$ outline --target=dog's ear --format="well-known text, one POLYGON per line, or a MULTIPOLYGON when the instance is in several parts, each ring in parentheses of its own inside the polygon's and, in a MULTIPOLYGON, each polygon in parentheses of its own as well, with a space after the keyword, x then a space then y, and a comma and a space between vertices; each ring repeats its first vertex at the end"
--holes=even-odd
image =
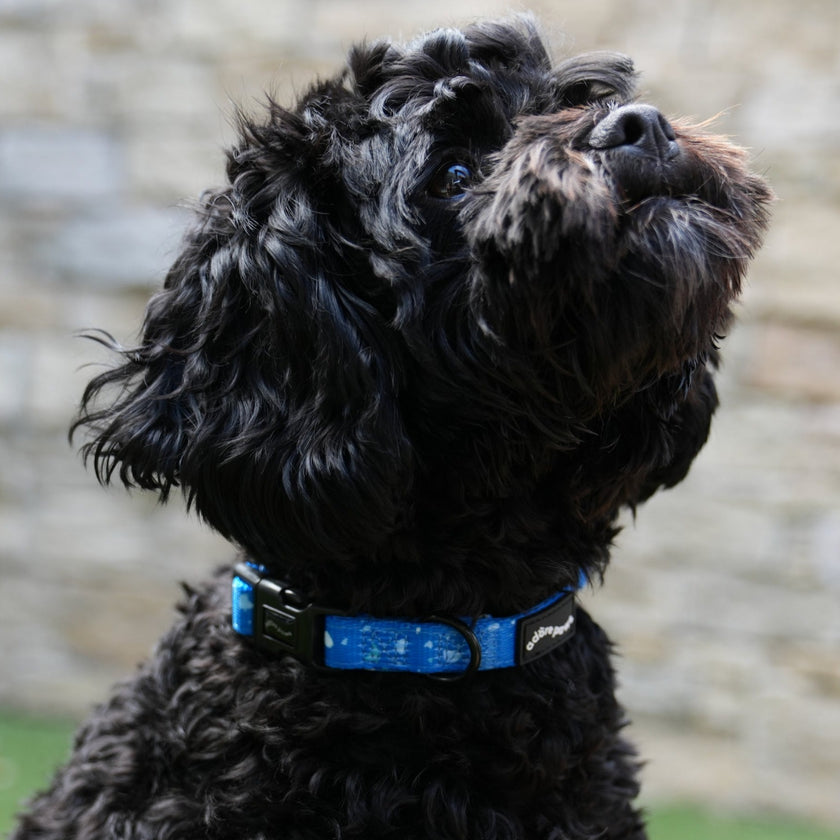
POLYGON ((180 486, 202 516, 220 532, 265 561, 372 553, 393 532, 412 478, 412 458, 397 403, 400 372, 395 364, 394 335, 374 301, 375 278, 345 230, 339 190, 307 166, 320 141, 301 117, 275 109, 269 126, 245 128, 243 144, 229 156, 229 187, 204 197, 196 222, 161 291, 148 306, 139 347, 121 351, 123 364, 96 377, 86 389, 77 426, 87 426, 94 434, 82 449, 104 483, 117 476, 126 485, 156 490, 164 501, 173 486, 180 486))
POLYGON ((635 507, 646 500, 662 487, 670 488, 684 479, 694 459, 707 440, 713 414, 718 404, 717 395, 712 373, 706 364, 689 362, 680 373, 668 375, 638 392, 618 407, 601 416, 585 434, 578 453, 571 488, 580 515, 586 519, 614 516, 622 506, 635 507))
POLYGON ((686 476, 695 458, 708 439, 712 417, 718 405, 718 398, 713 376, 705 365, 691 375, 691 383, 685 390, 683 398, 677 403, 675 409, 663 423, 660 462, 649 472, 640 488, 638 502, 646 500, 661 487, 670 488, 682 481, 686 476))

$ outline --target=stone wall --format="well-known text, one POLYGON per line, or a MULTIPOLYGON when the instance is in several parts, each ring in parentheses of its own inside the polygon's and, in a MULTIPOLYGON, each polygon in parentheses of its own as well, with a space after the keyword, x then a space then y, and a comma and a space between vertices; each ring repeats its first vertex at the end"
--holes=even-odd
MULTIPOLYGON (((728 342, 721 411, 710 444, 682 487, 647 503, 624 531, 606 587, 588 598, 590 608, 620 643, 623 693, 647 758, 647 797, 688 799, 753 810, 784 811, 840 824, 840 662, 840 291, 836 266, 840 263, 840 5, 834 0, 590 0, 586 3, 534 0, 558 52, 604 47, 631 53, 642 71, 644 95, 670 113, 716 118, 719 128, 749 146, 779 193, 772 233, 754 270, 737 329, 728 342)), ((182 513, 178 502, 163 510, 144 497, 100 489, 65 441, 67 425, 92 364, 102 361, 95 346, 73 337, 81 329, 103 326, 130 343, 147 298, 171 259, 191 198, 222 178, 222 148, 230 141, 232 103, 253 104, 268 87, 282 100, 337 64, 352 40, 384 34, 407 36, 432 26, 508 11, 510 4, 496 0, 426 0, 422 4, 366 0, 0 0, 0 637, 0 704, 78 715, 145 652, 170 618, 177 580, 198 577, 231 554, 226 545, 182 513)))

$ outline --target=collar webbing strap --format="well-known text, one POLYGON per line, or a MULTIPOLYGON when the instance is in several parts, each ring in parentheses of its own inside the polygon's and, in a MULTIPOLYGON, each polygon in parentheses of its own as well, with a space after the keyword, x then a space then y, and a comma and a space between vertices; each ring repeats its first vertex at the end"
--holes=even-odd
POLYGON ((309 603, 280 581, 267 577, 265 570, 249 563, 240 563, 235 566, 232 589, 232 625, 237 632, 252 639, 257 647, 274 653, 294 655, 301 660, 332 669, 407 672, 458 677, 474 671, 504 668, 525 664, 546 654, 572 637, 575 627, 575 591, 588 583, 582 572, 577 587, 564 589, 526 612, 501 618, 486 616, 473 621, 435 615, 423 620, 350 616, 309 603))

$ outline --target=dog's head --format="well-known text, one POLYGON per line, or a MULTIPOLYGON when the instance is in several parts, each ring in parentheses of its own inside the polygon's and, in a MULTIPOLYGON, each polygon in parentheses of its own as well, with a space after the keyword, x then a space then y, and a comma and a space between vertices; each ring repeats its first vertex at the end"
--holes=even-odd
POLYGON ((532 23, 521 20, 434 33, 406 47, 380 43, 354 50, 342 75, 312 88, 290 111, 271 103, 266 118, 241 120, 241 141, 228 157, 228 186, 206 195, 181 253, 147 312, 141 343, 87 388, 80 421, 95 434, 86 447, 100 475, 167 494, 177 484, 209 523, 262 562, 308 578, 321 590, 337 579, 382 588, 383 565, 400 560, 408 591, 413 572, 443 583, 477 549, 483 569, 508 563, 509 572, 495 571, 499 591, 515 580, 571 577, 573 565, 598 566, 617 510, 680 480, 705 439, 716 400, 711 371, 734 297, 765 224, 766 186, 746 170, 742 153, 722 141, 666 120, 652 107, 633 104, 634 74, 630 60, 615 54, 590 54, 552 66, 532 23), (519 543, 530 570, 513 562, 519 543), (557 564, 558 542, 568 547, 557 564))

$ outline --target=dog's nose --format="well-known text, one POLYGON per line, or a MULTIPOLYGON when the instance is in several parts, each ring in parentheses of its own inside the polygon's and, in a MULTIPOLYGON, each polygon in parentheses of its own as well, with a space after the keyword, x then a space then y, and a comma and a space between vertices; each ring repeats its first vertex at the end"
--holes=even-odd
POLYGON ((601 150, 612 149, 627 151, 653 156, 665 161, 670 160, 679 154, 679 148, 673 128, 661 113, 651 105, 627 105, 614 110, 603 119, 592 132, 589 143, 592 148, 601 150))

